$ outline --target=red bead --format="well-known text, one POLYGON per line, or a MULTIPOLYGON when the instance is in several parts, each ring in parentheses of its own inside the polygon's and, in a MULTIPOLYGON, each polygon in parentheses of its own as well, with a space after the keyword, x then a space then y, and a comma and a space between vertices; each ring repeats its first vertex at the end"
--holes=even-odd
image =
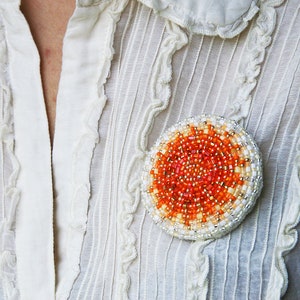
POLYGON ((188 129, 183 133, 177 132, 171 140, 165 143, 161 149, 157 152, 154 167, 150 172, 153 181, 147 192, 154 194, 157 201, 157 208, 165 207, 168 218, 176 217, 180 214, 185 225, 191 225, 191 222, 198 219, 198 214, 201 210, 204 213, 199 220, 206 223, 208 216, 225 213, 222 207, 226 202, 235 200, 234 196, 228 192, 228 187, 235 188, 244 184, 239 173, 235 173, 235 167, 248 163, 245 160, 239 157, 237 144, 233 146, 230 139, 231 135, 226 131, 222 133, 223 139, 221 136, 211 124, 207 124, 206 130, 196 128, 192 125, 187 126, 188 129))

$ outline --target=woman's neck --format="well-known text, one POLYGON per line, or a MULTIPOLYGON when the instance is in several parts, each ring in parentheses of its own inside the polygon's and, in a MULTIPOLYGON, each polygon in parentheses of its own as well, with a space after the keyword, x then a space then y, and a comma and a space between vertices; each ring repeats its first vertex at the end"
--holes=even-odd
POLYGON ((62 46, 67 24, 75 8, 75 0, 67 0, 63 1, 53 0, 22 0, 21 6, 21 10, 26 18, 31 30, 33 38, 39 51, 41 63, 40 68, 41 76, 42 80, 44 97, 47 111, 51 140, 53 140, 55 123, 56 107, 56 101, 61 70, 62 58, 62 46))

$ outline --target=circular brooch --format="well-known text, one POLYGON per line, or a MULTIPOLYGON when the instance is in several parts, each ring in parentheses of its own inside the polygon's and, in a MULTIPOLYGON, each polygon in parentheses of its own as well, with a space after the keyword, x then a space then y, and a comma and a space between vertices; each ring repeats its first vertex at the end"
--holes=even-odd
POLYGON ((146 159, 142 179, 142 198, 146 209, 155 222, 168 233, 181 239, 194 240, 216 238, 223 236, 238 225, 253 206, 262 188, 262 163, 258 147, 248 133, 239 125, 235 122, 218 116, 206 115, 191 117, 173 126, 160 137, 150 151, 146 159))

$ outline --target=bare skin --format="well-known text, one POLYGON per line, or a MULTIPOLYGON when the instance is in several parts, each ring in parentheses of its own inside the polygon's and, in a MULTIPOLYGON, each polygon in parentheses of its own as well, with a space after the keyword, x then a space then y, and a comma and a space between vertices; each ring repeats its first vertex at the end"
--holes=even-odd
POLYGON ((62 1, 56 0, 22 0, 21 9, 29 25, 35 42, 39 52, 41 61, 40 68, 44 96, 48 119, 51 141, 53 141, 55 127, 56 105, 56 101, 60 76, 62 61, 62 53, 63 37, 64 37, 68 21, 74 11, 75 5, 75 0, 66 0, 62 1))

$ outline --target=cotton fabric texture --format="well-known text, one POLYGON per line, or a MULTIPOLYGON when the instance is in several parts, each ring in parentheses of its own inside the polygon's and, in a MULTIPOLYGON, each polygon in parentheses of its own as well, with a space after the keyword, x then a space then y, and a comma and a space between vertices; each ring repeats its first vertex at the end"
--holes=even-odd
POLYGON ((17 0, 2 0, 0 4, 0 82, 1 192, 1 278, 0 299, 281 299, 298 299, 299 265, 300 249, 297 238, 300 204, 299 168, 300 164, 300 106, 299 35, 300 29, 299 2, 295 0, 283 1, 221 1, 191 1, 78 0, 76 9, 69 22, 64 41, 62 70, 57 103, 57 116, 53 152, 51 148, 39 69, 39 55, 17 0), (264 173, 264 187, 255 207, 238 228, 224 237, 204 243, 184 241, 171 237, 154 224, 142 205, 140 195, 141 174, 146 153, 161 133, 180 120, 203 113, 220 115, 238 121, 255 139, 262 153, 264 173))

